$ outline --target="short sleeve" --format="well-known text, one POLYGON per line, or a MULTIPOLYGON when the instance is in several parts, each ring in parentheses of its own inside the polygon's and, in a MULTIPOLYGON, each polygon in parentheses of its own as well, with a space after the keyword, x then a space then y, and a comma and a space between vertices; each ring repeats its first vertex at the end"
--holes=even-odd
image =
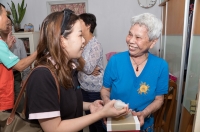
POLYGON ((28 81, 27 86, 26 95, 27 93, 27 103, 28 115, 29 119, 40 119, 56 117, 60 116, 60 107, 58 93, 55 81, 50 71, 46 68, 36 68, 32 73, 28 81))
POLYGON ((114 79, 115 80, 117 76, 115 75, 118 74, 114 71, 116 71, 116 66, 117 68, 116 64, 118 64, 114 62, 116 62, 115 59, 116 59, 113 55, 110 60, 109 60, 104 73, 103 82, 103 86, 106 88, 111 88, 112 87, 112 83, 114 79))
POLYGON ((0 48, 1 46, 0 51, 0 63, 3 63, 8 69, 14 66, 19 60, 19 58, 10 51, 7 45, 4 41, 0 40, 0 48))
POLYGON ((156 91, 156 95, 160 95, 167 94, 168 92, 169 78, 169 71, 167 62, 163 60, 162 63, 161 68, 162 66, 160 73, 160 75, 158 79, 156 91))

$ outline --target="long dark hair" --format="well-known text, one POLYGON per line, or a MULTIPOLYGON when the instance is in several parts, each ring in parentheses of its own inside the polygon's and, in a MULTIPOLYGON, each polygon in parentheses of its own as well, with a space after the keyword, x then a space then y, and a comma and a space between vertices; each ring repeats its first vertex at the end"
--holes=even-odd
POLYGON ((90 25, 90 32, 93 33, 96 26, 97 26, 96 19, 95 15, 90 13, 83 13, 79 15, 79 18, 83 20, 86 26, 87 24, 87 26, 90 25))
MULTIPOLYGON (((55 12, 47 16, 44 20, 41 27, 40 33, 39 44, 38 42, 37 53, 38 53, 36 59, 35 66, 40 65, 46 65, 50 67, 57 75, 58 80, 60 84, 61 85, 66 88, 72 87, 73 86, 72 79, 72 60, 69 59, 69 57, 62 48, 61 45, 61 39, 60 41, 61 33, 61 27, 63 19, 64 14, 62 10, 61 12, 55 12)), ((66 30, 70 32, 66 33, 65 33, 64 37, 66 37, 71 33, 72 29, 73 26, 78 19, 79 19, 78 16, 73 13, 72 12, 66 26, 66 30)))

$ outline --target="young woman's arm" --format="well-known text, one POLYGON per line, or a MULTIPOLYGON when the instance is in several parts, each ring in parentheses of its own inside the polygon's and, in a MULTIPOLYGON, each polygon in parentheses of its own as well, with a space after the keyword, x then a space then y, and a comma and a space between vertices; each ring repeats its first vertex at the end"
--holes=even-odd
POLYGON ((127 107, 121 110, 117 110, 113 107, 115 102, 115 100, 114 100, 112 101, 111 101, 102 108, 101 110, 97 111, 94 113, 81 117, 73 119, 65 120, 61 120, 61 118, 60 117, 45 119, 39 119, 39 122, 41 126, 44 131, 45 132, 73 132, 78 131, 95 122, 105 117, 113 117, 118 116, 123 114, 128 113, 128 109, 127 107))
POLYGON ((83 102, 83 109, 84 111, 89 110, 91 103, 87 102, 83 102))

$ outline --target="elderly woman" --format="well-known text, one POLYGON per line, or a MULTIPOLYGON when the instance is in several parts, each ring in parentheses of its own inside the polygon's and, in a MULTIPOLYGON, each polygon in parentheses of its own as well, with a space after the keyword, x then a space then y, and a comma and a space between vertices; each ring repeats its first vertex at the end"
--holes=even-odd
POLYGON ((127 45, 128 47, 128 51, 123 52, 113 55, 109 61, 105 70, 103 81, 103 86, 101 90, 101 96, 104 102, 104 103, 108 103, 111 99, 119 99, 128 104, 131 110, 133 110, 132 114, 138 116, 141 126, 141 130, 146 131, 153 131, 153 127, 154 119, 152 115, 155 111, 159 109, 163 103, 164 97, 163 95, 168 92, 168 65, 166 61, 150 53, 149 49, 154 47, 162 31, 162 22, 153 15, 148 13, 145 13, 140 15, 133 17, 131 21, 132 23, 130 29, 126 38, 127 45))

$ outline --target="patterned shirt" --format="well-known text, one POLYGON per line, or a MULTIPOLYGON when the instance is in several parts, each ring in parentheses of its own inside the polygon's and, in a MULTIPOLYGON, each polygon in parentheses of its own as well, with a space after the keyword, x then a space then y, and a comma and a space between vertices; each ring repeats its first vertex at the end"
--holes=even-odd
POLYGON ((84 50, 82 54, 83 59, 85 60, 85 65, 83 71, 84 72, 80 71, 78 74, 78 79, 80 83, 81 88, 85 90, 85 91, 96 92, 100 92, 100 90, 102 86, 102 80, 104 71, 103 68, 103 50, 101 45, 94 36, 88 43, 85 47, 84 50), (92 73, 94 71, 95 67, 99 67, 100 69, 100 75, 96 76, 93 76, 92 73))

